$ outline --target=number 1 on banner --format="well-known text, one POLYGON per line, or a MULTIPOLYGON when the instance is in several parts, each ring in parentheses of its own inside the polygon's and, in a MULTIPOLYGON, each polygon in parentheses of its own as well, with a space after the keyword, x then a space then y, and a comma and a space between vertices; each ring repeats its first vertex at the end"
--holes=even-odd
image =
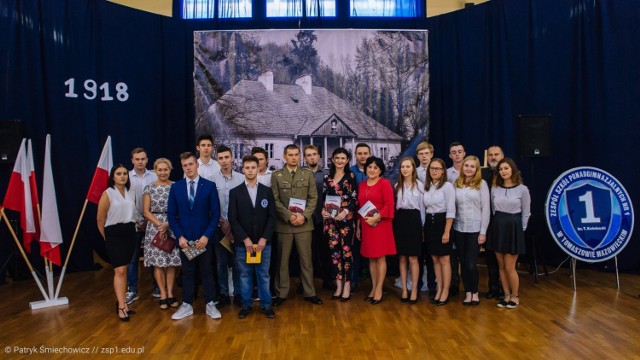
POLYGON ((585 203, 585 207, 586 217, 581 219, 583 224, 590 223, 599 223, 601 218, 595 216, 594 211, 593 196, 591 191, 587 191, 586 193, 578 198, 579 201, 585 203))
POLYGON ((64 83, 69 89, 67 93, 65 93, 65 97, 73 98, 77 98, 78 96, 75 92, 75 78, 70 78, 64 83))

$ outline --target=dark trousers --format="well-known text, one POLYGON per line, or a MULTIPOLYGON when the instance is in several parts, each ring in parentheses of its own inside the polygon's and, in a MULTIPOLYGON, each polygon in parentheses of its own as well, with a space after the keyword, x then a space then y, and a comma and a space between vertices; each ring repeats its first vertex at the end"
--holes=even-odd
POLYGON ((354 239, 352 249, 353 262, 352 263, 352 270, 351 287, 353 288, 358 286, 360 275, 362 261, 361 252, 361 239, 359 239, 354 236, 354 239))
POLYGON ((204 292, 204 296, 205 304, 215 300, 215 283, 213 273, 212 261, 214 249, 212 243, 208 242, 206 246, 206 251, 201 254, 190 261, 181 250, 180 253, 182 268, 183 301, 189 304, 193 304, 195 287, 196 270, 199 269, 200 278, 204 292))
POLYGON ((324 236, 323 223, 314 224, 314 229, 312 235, 312 258, 314 275, 322 279, 324 285, 330 284, 333 279, 331 275, 331 262, 328 244, 324 236))
POLYGON ((454 231, 454 240, 458 250, 462 267, 461 272, 463 284, 466 292, 477 293, 478 291, 478 282, 479 276, 478 274, 477 263, 480 247, 478 243, 478 239, 479 233, 465 233, 454 231))

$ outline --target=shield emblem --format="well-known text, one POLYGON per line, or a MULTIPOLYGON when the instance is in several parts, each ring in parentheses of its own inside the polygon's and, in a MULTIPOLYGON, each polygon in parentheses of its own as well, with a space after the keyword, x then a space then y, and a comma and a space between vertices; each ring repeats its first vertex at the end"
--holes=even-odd
POLYGON ((594 250, 598 248, 608 236, 607 235, 611 227, 612 217, 611 193, 610 189, 597 187, 589 183, 585 183, 574 188, 566 190, 565 196, 568 214, 573 229, 582 242, 594 250))

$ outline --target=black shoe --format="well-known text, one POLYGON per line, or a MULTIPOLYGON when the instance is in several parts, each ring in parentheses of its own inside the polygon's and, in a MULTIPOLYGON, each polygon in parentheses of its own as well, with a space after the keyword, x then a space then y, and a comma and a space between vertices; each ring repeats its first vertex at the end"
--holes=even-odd
POLYGON ((125 308, 118 308, 119 313, 118 315, 120 320, 124 322, 129 322, 130 318, 125 308), (124 314, 125 316, 123 317, 119 317, 120 313, 124 314))
POLYGON ((494 290, 487 292, 484 297, 487 299, 490 299, 497 298, 499 294, 498 293, 497 291, 492 291, 494 290))
POLYGON ((371 300, 371 304, 374 305, 380 304, 382 302, 382 298, 381 298, 377 300, 373 299, 371 300))
POLYGON ((463 306, 470 306, 472 305, 472 301, 464 301, 462 302, 463 306))
POLYGON ((243 319, 247 317, 252 311, 252 308, 244 306, 243 306, 239 312, 238 314, 238 318, 243 319))
POLYGON ((407 297, 402 297, 401 295, 400 301, 403 303, 407 303, 409 300, 409 298, 407 297))
POLYGON ((336 300, 340 299, 341 296, 339 295, 335 295, 335 294, 331 296, 330 300, 336 300))
POLYGON ((368 296, 364 298, 364 301, 368 301, 369 302, 373 301, 373 297, 369 296, 368 296))
POLYGON ((430 304, 436 304, 440 301, 438 299, 437 301, 434 297, 434 299, 430 299, 430 304))
POLYGON ((218 304, 216 304, 216 306, 219 310, 220 309, 230 304, 231 302, 228 295, 224 294, 218 298, 218 304))
POLYGON ((275 297, 272 301, 272 306, 276 307, 282 305, 286 300, 285 298, 275 297))
MULTIPOLYGON (((417 299, 409 299, 408 302, 409 305, 413 305, 417 303, 418 301, 418 297, 415 298, 417 299)), ((435 299, 435 296, 434 297, 435 299)))
POLYGON ((346 302, 350 300, 351 299, 351 295, 347 296, 349 297, 341 297, 340 300, 342 302, 346 302))
POLYGON ((274 309, 273 311, 273 307, 267 307, 262 309, 263 312, 267 318, 274 318, 276 315, 274 309))
POLYGON ((479 305, 480 303, 480 301, 478 300, 472 300, 470 304, 470 305, 475 306, 479 305))
POLYGON ((506 296, 505 297, 505 293, 501 291, 497 296, 497 299, 500 300, 504 300, 506 296))
POLYGON ((442 306, 447 304, 448 302, 448 298, 443 300, 439 300, 436 302, 436 306, 442 306))
POLYGON ((311 304, 319 305, 323 304, 322 300, 318 297, 316 296, 313 296, 309 297, 305 297, 304 300, 313 303, 311 304))

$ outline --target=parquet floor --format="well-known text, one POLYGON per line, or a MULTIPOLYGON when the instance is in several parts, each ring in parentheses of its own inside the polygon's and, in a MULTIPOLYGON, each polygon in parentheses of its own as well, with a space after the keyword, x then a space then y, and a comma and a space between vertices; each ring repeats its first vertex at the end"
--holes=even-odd
MULTIPOLYGON (((222 309, 223 318, 218 321, 206 317, 201 299, 195 306, 195 316, 179 321, 170 320, 173 310, 161 311, 151 296, 149 287, 142 287, 141 298, 131 306, 138 311, 127 324, 116 319, 112 289, 112 272, 108 268, 99 271, 67 274, 61 294, 71 300, 67 306, 30 311, 28 304, 41 298, 32 279, 0 286, 0 358, 45 358, 56 359, 100 357, 92 352, 118 352, 104 358, 231 359, 578 359, 640 359, 640 275, 621 275, 621 291, 616 290, 615 275, 578 269, 578 290, 574 294, 569 271, 565 269, 541 279, 536 285, 531 275, 521 274, 521 306, 514 310, 498 309, 493 301, 483 299, 478 307, 463 307, 459 298, 442 307, 431 306, 423 297, 417 305, 410 306, 399 302, 399 289, 393 288, 389 277, 383 302, 375 307, 362 300, 366 290, 355 293, 350 302, 342 303, 328 300, 331 294, 327 289, 318 292, 325 302, 322 306, 309 305, 299 294, 277 309, 276 319, 267 319, 259 312, 254 312, 246 319, 237 319, 237 308, 229 306, 222 309), (38 353, 34 355, 20 354, 20 348, 34 348, 38 353), (46 349, 68 352, 63 354, 42 354, 46 349), (90 351, 88 355, 67 353, 80 350, 90 351)), ((481 269, 481 292, 486 282, 486 269, 481 269)))

